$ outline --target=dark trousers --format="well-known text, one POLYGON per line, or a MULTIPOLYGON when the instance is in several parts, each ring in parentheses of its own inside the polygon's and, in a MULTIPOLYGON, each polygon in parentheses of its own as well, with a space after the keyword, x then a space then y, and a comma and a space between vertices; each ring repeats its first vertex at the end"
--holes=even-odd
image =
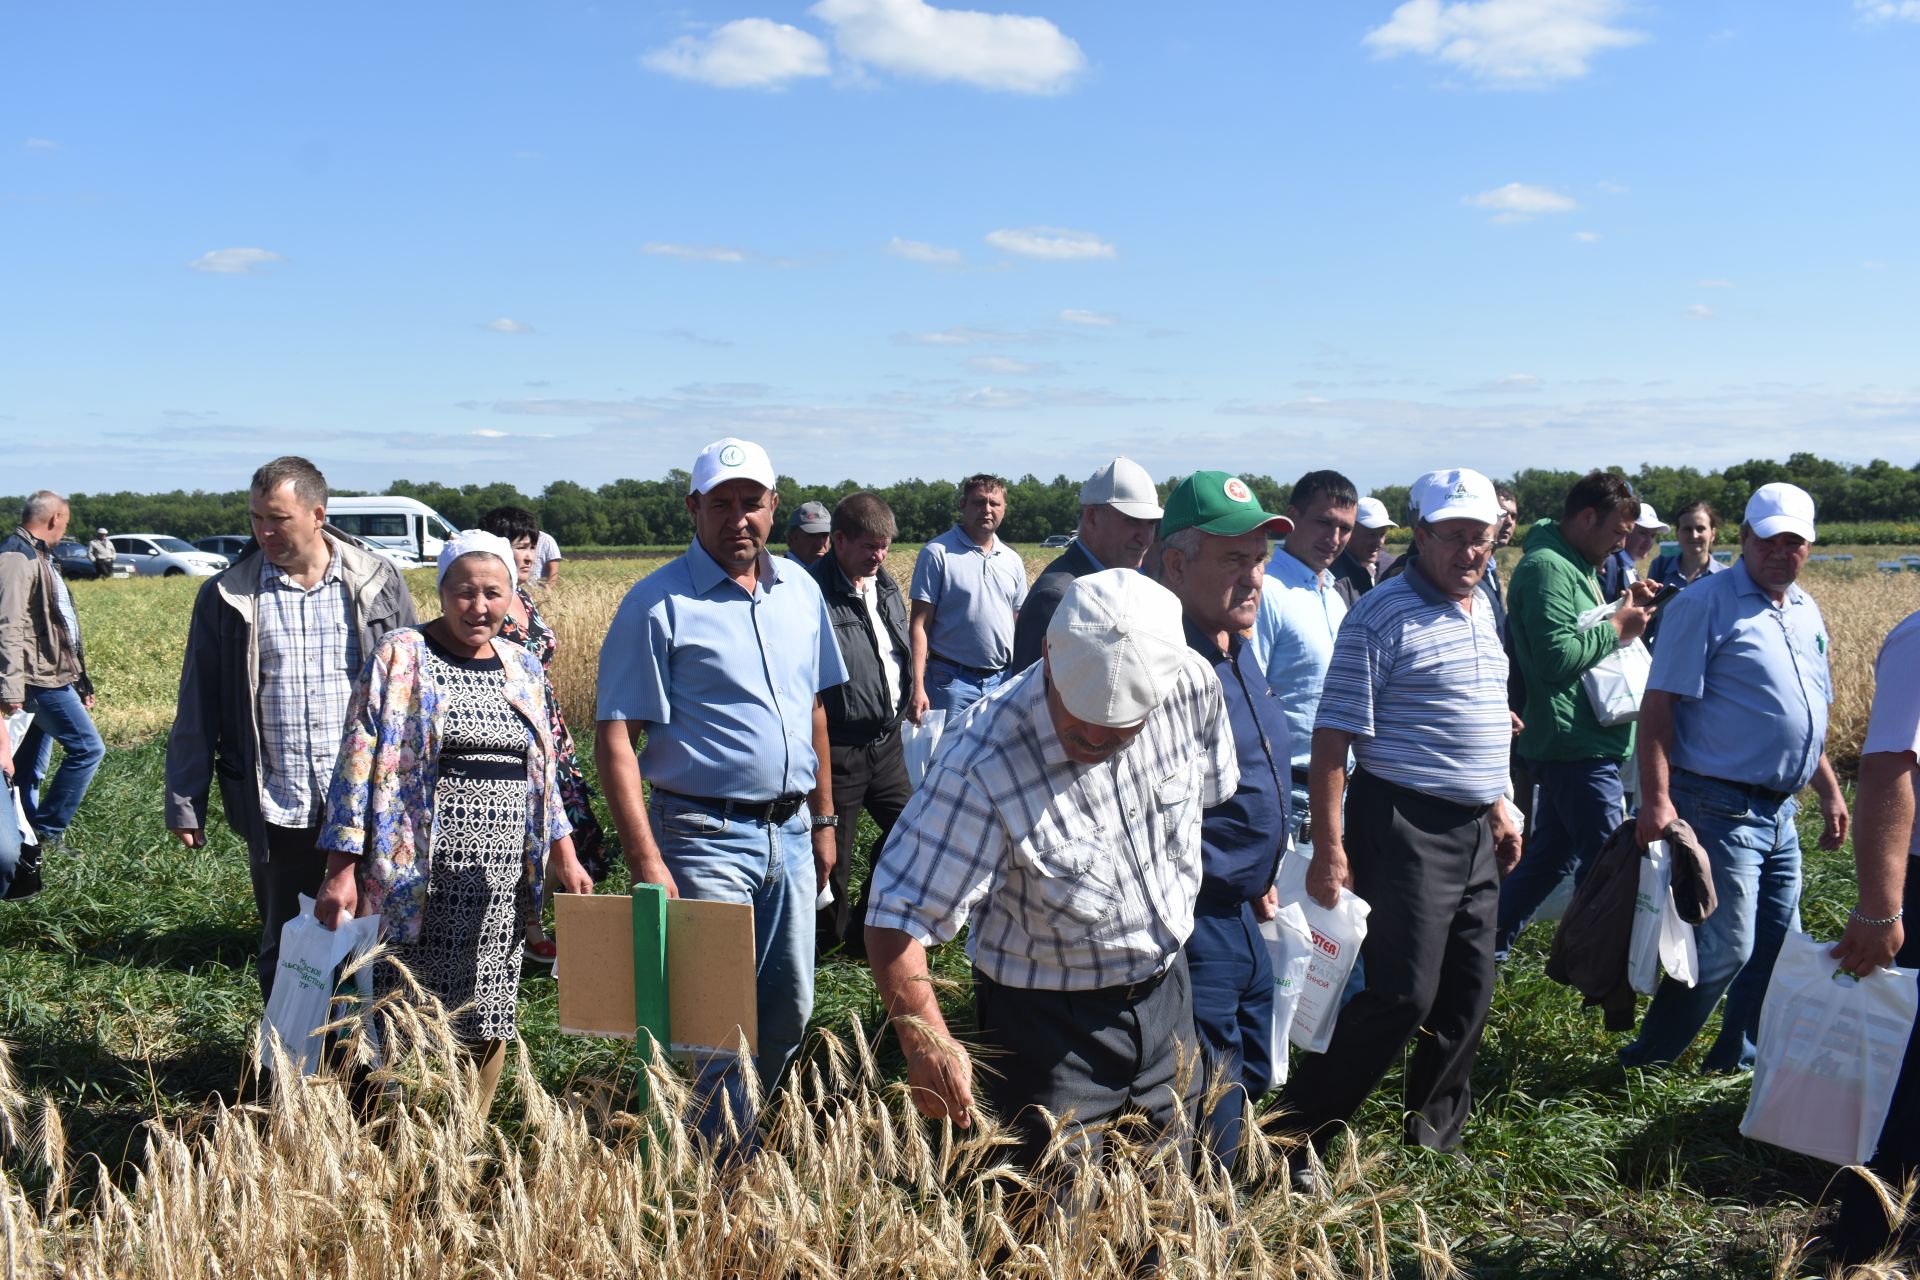
POLYGON ((854 954, 864 955, 865 892, 855 904, 849 888, 860 815, 863 810, 871 813, 880 834, 872 853, 876 862, 887 837, 911 797, 912 787, 906 769, 900 732, 897 726, 882 737, 862 746, 830 746, 834 809, 841 819, 836 834, 836 860, 829 876, 834 901, 819 913, 816 935, 818 948, 823 953, 842 943, 854 954))
POLYGON ((1040 1107, 1069 1122, 1076 1134, 1066 1149, 1069 1159, 1083 1152, 1096 1160, 1105 1147, 1101 1125, 1129 1112, 1143 1116, 1151 1128, 1190 1153, 1192 1114, 1204 1081, 1194 1056, 1194 1020, 1187 962, 1178 955, 1160 982, 1145 994, 1130 994, 1116 987, 1095 991, 1050 991, 1003 986, 975 970, 976 1013, 981 1051, 975 1084, 1019 1141, 1008 1157, 1020 1169, 1032 1169, 1053 1137, 1040 1107))
POLYGON ((250 859, 250 871, 256 904, 263 922, 256 969, 264 1000, 270 998, 277 967, 281 933, 285 924, 299 915, 299 895, 316 896, 324 877, 328 854, 318 849, 319 823, 304 828, 288 828, 267 824, 268 847, 266 857, 250 859))
POLYGON ((1190 976, 1195 1028, 1204 1054, 1205 1086, 1210 1088, 1218 1076, 1227 1087, 1201 1119, 1202 1131, 1217 1160, 1231 1168, 1240 1143, 1245 1113, 1268 1090, 1272 1067, 1270 1046, 1275 982, 1267 947, 1258 928, 1250 902, 1221 907, 1203 902, 1196 907, 1194 929, 1185 950, 1190 976))
MULTIPOLYGON (((1848 1168, 1835 1175, 1840 1188, 1840 1211, 1833 1244, 1839 1260, 1859 1264, 1884 1251, 1898 1239, 1898 1256, 1910 1259, 1920 1254, 1920 1213, 1910 1212, 1903 1224, 1890 1224, 1878 1198, 1865 1181, 1848 1168)), ((1920 1173, 1920 1025, 1912 1033, 1877 1150, 1869 1166, 1888 1186, 1897 1203, 1907 1179, 1920 1173)), ((1895 961, 1901 967, 1920 967, 1920 868, 1909 862, 1905 883, 1903 905, 1908 929, 1895 961)))
POLYGON ((1470 1075, 1494 989, 1493 940, 1498 894, 1491 830, 1483 807, 1464 807, 1386 782, 1363 771, 1355 772, 1347 798, 1345 843, 1356 893, 1371 906, 1361 956, 1366 968, 1366 985, 1341 1011, 1327 1052, 1299 1056, 1282 1096, 1293 1127, 1322 1140, 1334 1125, 1349 1121, 1413 1040, 1415 1047, 1405 1077, 1405 1138, 1410 1143, 1445 1151, 1457 1148, 1471 1103, 1470 1075))
POLYGON ((1536 911, 1570 870, 1577 888, 1625 813, 1619 760, 1595 758, 1584 760, 1531 762, 1530 769, 1539 786, 1539 803, 1532 815, 1533 835, 1524 845, 1523 858, 1500 886, 1496 952, 1505 952, 1536 911))

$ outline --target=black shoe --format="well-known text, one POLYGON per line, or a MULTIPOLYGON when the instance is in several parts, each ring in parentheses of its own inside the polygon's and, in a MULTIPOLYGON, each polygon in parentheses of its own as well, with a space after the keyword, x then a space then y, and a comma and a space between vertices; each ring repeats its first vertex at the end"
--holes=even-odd
POLYGON ((25 845, 22 849, 11 881, 4 896, 4 900, 13 901, 29 898, 37 894, 43 888, 41 859, 42 851, 40 845, 25 845))

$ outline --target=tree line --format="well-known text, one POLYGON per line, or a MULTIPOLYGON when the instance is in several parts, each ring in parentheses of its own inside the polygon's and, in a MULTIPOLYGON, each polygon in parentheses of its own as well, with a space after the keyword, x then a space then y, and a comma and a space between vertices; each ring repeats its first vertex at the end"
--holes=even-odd
MULTIPOLYGON (((693 531, 684 504, 690 475, 675 469, 658 480, 617 479, 592 489, 571 481, 554 481, 532 496, 508 482, 452 486, 430 481, 395 480, 386 492, 420 499, 458 527, 471 527, 491 507, 514 504, 530 510, 563 546, 673 546, 689 542, 693 531)), ((1736 524, 1750 492, 1762 484, 1785 479, 1813 494, 1822 521, 1913 521, 1920 518, 1920 465, 1904 468, 1879 460, 1852 466, 1797 452, 1783 462, 1752 460, 1716 472, 1645 464, 1633 471, 1616 467, 1665 518, 1696 498, 1712 502, 1726 523, 1736 524)), ((77 537, 101 525, 116 531, 170 533, 187 539, 248 532, 246 492, 176 491, 149 494, 126 492, 70 495, 77 537)), ((1044 481, 1030 474, 1008 481, 1008 510, 1001 534, 1007 541, 1029 543, 1073 531, 1078 521, 1080 479, 1061 475, 1044 481)), ((956 481, 913 479, 875 488, 895 512, 902 542, 917 544, 950 527, 957 503, 956 481)), ((1583 471, 1527 468, 1504 480, 1516 494, 1521 522, 1560 514, 1564 495, 1583 471)), ((828 505, 864 487, 853 481, 808 485, 783 475, 778 481, 781 515, 773 538, 783 539, 785 515, 807 500, 828 505)), ((1282 511, 1294 480, 1260 475, 1243 477, 1268 510, 1282 511)), ((1405 521, 1407 485, 1374 488, 1396 520, 1405 521)), ((18 512, 21 498, 0 499, 8 511, 18 512)), ((1163 499, 1179 478, 1174 476, 1159 486, 1163 499)))

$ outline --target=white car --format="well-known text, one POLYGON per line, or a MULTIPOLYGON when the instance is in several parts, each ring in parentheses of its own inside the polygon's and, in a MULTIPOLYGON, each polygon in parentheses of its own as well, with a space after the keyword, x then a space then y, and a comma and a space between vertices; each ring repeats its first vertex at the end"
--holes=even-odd
POLYGON ((228 567, 229 561, 226 556, 200 550, 180 538, 156 534, 119 534, 109 538, 115 550, 117 566, 131 565, 136 576, 211 576, 228 567))

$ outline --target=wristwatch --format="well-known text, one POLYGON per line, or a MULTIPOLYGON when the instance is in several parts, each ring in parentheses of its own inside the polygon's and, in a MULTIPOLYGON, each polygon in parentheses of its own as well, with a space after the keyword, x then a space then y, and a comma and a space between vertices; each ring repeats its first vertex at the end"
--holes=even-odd
POLYGON ((816 830, 823 828, 839 828, 841 818, 837 815, 811 816, 811 827, 816 830))

